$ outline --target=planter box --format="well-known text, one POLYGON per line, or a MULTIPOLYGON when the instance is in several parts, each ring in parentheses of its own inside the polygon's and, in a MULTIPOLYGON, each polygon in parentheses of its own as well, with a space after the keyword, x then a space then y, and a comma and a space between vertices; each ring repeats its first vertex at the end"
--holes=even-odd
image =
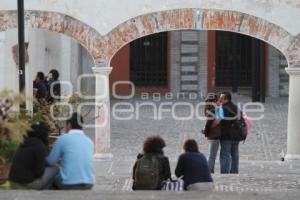
POLYGON ((11 163, 7 163, 5 164, 0 164, 0 185, 4 183, 4 182, 8 180, 9 174, 11 167, 11 163))

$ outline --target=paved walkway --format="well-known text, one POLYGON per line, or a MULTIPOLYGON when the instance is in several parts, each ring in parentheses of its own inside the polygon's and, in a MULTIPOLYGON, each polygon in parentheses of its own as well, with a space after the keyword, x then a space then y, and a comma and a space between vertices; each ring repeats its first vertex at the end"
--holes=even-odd
MULTIPOLYGON (((140 120, 135 120, 123 121, 112 119, 112 152, 114 157, 111 161, 103 162, 95 162, 95 167, 97 179, 97 183, 91 192, 59 192, 55 191, 31 192, 0 191, 0 199, 94 199, 120 199, 124 200, 129 199, 199 199, 228 199, 232 200, 237 199, 299 199, 300 179, 300 162, 280 162, 282 151, 286 150, 287 126, 287 118, 288 104, 287 98, 279 99, 267 99, 265 106, 264 119, 259 121, 254 121, 254 127, 246 142, 240 146, 241 161, 240 168, 240 175, 223 175, 219 174, 219 162, 216 163, 217 173, 213 176, 215 183, 215 191, 211 194, 206 192, 196 193, 191 192, 185 193, 137 192, 130 192, 131 188, 131 175, 132 167, 137 155, 142 149, 143 140, 149 135, 154 134, 160 134, 166 140, 167 146, 165 153, 170 159, 172 171, 173 173, 178 156, 181 152, 181 145, 185 138, 194 138, 199 142, 201 151, 207 155, 208 144, 206 139, 200 132, 203 127, 205 122, 194 119, 186 121, 177 121, 172 119, 170 114, 164 112, 163 120, 154 120, 152 116, 152 110, 148 108, 142 108, 140 112, 140 120)), ((187 108, 178 108, 177 112, 180 115, 188 114, 187 108)), ((234 98, 235 101, 246 102, 249 100, 242 97, 234 98)), ((141 103, 142 101, 136 99, 128 102, 137 103, 141 103)), ((112 106, 116 103, 120 101, 112 101, 112 106)), ((89 136, 94 137, 93 133, 89 136)), ((193 104, 198 103, 194 101, 193 104)))
POLYGON ((271 193, 265 193, 259 194, 255 192, 245 192, 241 193, 223 192, 183 192, 179 193, 169 192, 133 192, 97 191, 44 191, 40 192, 34 191, 1 191, 0 196, 1 200, 151 200, 149 199, 158 200, 190 200, 194 199, 209 200, 250 200, 256 199, 271 200, 295 200, 299 199, 300 192, 288 193, 275 192, 271 193))
MULTIPOLYGON (((229 175, 225 176, 219 174, 219 162, 216 163, 216 173, 214 177, 216 184, 216 191, 233 191, 237 192, 246 191, 256 191, 260 192, 271 191, 297 191, 300 186, 300 174, 300 163, 293 163, 281 162, 282 152, 286 149, 288 98, 282 98, 280 99, 267 99, 264 113, 265 117, 259 121, 254 121, 253 129, 246 142, 240 145, 241 162, 240 171, 240 175, 229 175)), ((206 139, 200 132, 203 128, 205 122, 194 119, 186 121, 177 121, 172 118, 170 113, 164 113, 162 120, 153 120, 153 110, 149 107, 143 107, 140 111, 140 119, 135 119, 123 121, 114 119, 112 121, 112 150, 114 157, 111 162, 101 163, 96 163, 98 178, 97 190, 112 190, 116 191, 123 190, 127 191, 131 189, 131 170, 137 154, 142 151, 143 140, 149 135, 154 134, 160 134, 166 141, 167 145, 165 153, 170 160, 173 173, 178 156, 181 152, 181 144, 187 138, 194 138, 199 142, 201 151, 207 155, 208 144, 206 139)), ((188 115, 188 108, 178 107, 177 112, 179 116, 188 115)), ((234 101, 244 103, 250 100, 243 97, 236 97, 234 101)), ((135 104, 146 102, 136 99, 133 101, 122 101, 135 104)), ((121 101, 113 101, 113 105, 121 101)), ((191 101, 194 105, 199 102, 191 101)), ((161 102, 156 103, 158 106, 161 102)))
MULTIPOLYGON (((177 121, 172 118, 170 113, 163 113, 163 120, 153 120, 153 110, 149 107, 142 107, 140 111, 140 120, 129 120, 123 121, 112 119, 112 151, 116 158, 129 159, 133 159, 142 148, 143 141, 147 135, 156 134, 160 134, 166 141, 167 145, 165 152, 174 162, 181 151, 181 145, 184 139, 189 138, 193 138, 197 140, 200 145, 201 152, 207 153, 208 145, 206 138, 201 133, 205 123, 205 121, 201 121, 195 118, 187 121, 177 121)), ((267 99, 267 103, 264 104, 265 110, 263 119, 259 121, 254 121, 253 129, 245 144, 241 144, 240 152, 241 156, 241 160, 256 160, 263 161, 280 160, 282 151, 285 151, 286 147, 287 133, 287 122, 288 100, 287 98, 283 98, 279 99, 267 99)), ((175 112, 181 116, 190 114, 187 107, 178 107, 175 112)), ((244 103, 249 101, 249 99, 240 97, 234 99, 235 101, 244 103)), ((144 101, 130 101, 136 103, 141 103, 144 101)), ((194 106, 198 103, 198 102, 193 101, 194 106)), ((118 102, 113 101, 113 105, 118 102)))

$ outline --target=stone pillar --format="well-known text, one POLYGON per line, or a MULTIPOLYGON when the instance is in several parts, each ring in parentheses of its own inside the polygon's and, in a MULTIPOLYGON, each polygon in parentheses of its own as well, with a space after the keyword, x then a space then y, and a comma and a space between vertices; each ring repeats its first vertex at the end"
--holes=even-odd
POLYGON ((110 159, 113 157, 111 153, 110 142, 111 131, 110 116, 110 106, 109 83, 109 75, 112 69, 111 67, 95 66, 93 70, 95 77, 96 86, 95 87, 95 118, 96 116, 95 123, 96 127, 95 128, 95 154, 94 158, 97 160, 105 160, 110 159))
POLYGON ((286 70, 289 75, 290 82, 289 91, 290 91, 289 96, 289 100, 288 121, 288 127, 287 152, 286 159, 289 160, 300 160, 300 144, 299 146, 300 138, 300 66, 296 66, 298 67, 290 67, 286 68, 286 70))
POLYGON ((5 58, 5 32, 0 32, 0 91, 1 91, 5 89, 6 89, 5 78, 6 71, 5 58))

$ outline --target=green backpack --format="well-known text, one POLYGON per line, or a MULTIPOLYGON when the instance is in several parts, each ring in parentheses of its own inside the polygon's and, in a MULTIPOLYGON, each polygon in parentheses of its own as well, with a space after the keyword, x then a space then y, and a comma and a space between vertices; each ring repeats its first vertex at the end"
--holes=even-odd
POLYGON ((159 161, 157 156, 153 155, 144 155, 143 157, 138 160, 136 165, 135 176, 134 185, 136 190, 155 190, 159 188, 159 161))

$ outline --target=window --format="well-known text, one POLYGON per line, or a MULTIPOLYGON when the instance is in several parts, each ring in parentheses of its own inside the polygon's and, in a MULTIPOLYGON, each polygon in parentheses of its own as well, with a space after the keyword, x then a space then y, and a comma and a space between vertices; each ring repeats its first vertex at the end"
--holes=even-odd
POLYGON ((162 33, 159 33, 144 37, 134 41, 130 45, 130 80, 134 83, 136 87, 168 87, 168 74, 167 70, 168 56, 168 35, 167 31, 162 33))

